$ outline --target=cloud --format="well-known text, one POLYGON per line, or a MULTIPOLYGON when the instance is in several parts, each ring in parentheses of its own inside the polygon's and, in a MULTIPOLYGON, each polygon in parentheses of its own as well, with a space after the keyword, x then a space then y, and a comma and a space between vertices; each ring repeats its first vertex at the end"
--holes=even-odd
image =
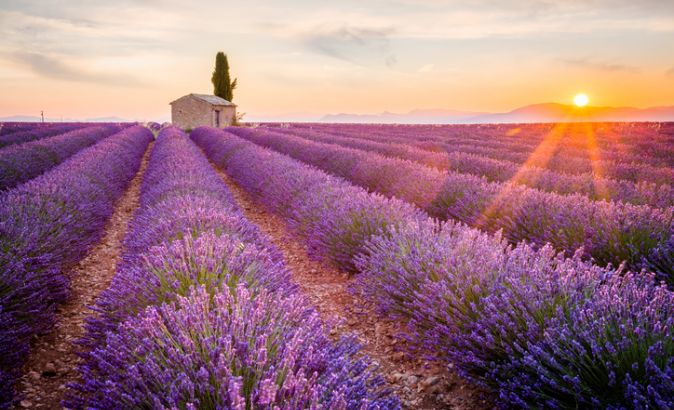
POLYGON ((141 81, 134 77, 123 74, 117 74, 94 72, 85 70, 63 61, 57 57, 37 53, 17 51, 10 53, 3 53, 2 56, 7 59, 23 65, 29 68, 35 73, 44 77, 53 79, 77 82, 100 83, 104 83, 108 85, 127 86, 140 86, 144 84, 141 81))
POLYGON ((637 73, 641 71, 639 67, 615 63, 596 61, 586 58, 561 58, 557 60, 568 66, 588 69, 596 71, 609 72, 616 72, 637 73))
POLYGON ((395 30, 391 28, 372 28, 343 25, 335 28, 321 28, 300 34, 300 40, 311 51, 331 57, 357 64, 366 65, 376 61, 382 62, 389 67, 397 64, 397 57, 392 51, 389 37, 395 30))
POLYGON ((165 20, 155 13, 149 22, 146 17, 141 23, 142 14, 126 10, 97 14, 92 12, 89 16, 68 15, 63 11, 64 15, 51 15, 31 14, 21 10, 3 10, 0 6, 0 36, 3 40, 0 46, 0 51, 19 50, 74 55, 103 55, 107 56, 116 55, 120 56, 131 55, 147 49, 165 49, 171 47, 173 42, 182 35, 181 25, 177 24, 177 18, 165 20), (171 24, 179 28, 170 28, 171 24))
POLYGON ((674 67, 669 68, 666 72, 666 75, 671 78, 674 78, 674 67))

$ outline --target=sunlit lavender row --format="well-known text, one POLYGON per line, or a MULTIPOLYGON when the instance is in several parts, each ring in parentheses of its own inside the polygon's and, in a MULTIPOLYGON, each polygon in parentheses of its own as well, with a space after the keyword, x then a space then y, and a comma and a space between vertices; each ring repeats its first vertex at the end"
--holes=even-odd
MULTIPOLYGON (((671 185, 674 178, 674 160, 671 146, 674 139, 664 127, 661 131, 648 130, 642 140, 635 137, 633 141, 648 145, 644 148, 640 145, 636 148, 628 146, 619 150, 624 156, 622 163, 607 158, 594 145, 592 135, 583 129, 572 128, 567 139, 554 129, 559 126, 565 129, 566 125, 554 124, 543 124, 548 131, 543 133, 545 137, 535 142, 533 147, 513 150, 512 141, 492 143, 491 140, 501 138, 510 131, 533 126, 524 124, 512 125, 419 126, 401 125, 392 126, 358 125, 328 125, 312 124, 311 126, 301 125, 290 126, 289 130, 320 131, 333 135, 377 142, 384 142, 408 145, 427 151, 439 153, 470 153, 501 161, 508 161, 516 164, 537 167, 572 175, 591 173, 596 177, 671 185), (582 144, 576 156, 567 154, 566 145, 573 142, 582 144), (442 136, 449 133, 450 137, 442 136)), ((622 131, 608 141, 616 145, 630 133, 629 129, 622 131)), ((612 125, 598 124, 589 124, 584 127, 599 128, 612 125)), ((646 127, 651 124, 628 123, 636 127, 646 127)), ((532 135, 518 135, 524 141, 532 135)))
POLYGON ((670 123, 592 123, 570 124, 554 124, 507 124, 434 126, 404 125, 386 125, 382 126, 357 124, 341 125, 329 124, 294 124, 283 128, 322 131, 335 135, 361 138, 376 141, 394 141, 407 144, 418 144, 426 149, 436 149, 444 147, 459 146, 467 149, 474 148, 487 148, 496 153, 519 155, 523 162, 532 160, 532 156, 558 162, 560 167, 565 160, 573 164, 593 165, 587 161, 601 161, 604 165, 627 164, 636 162, 654 167, 670 167, 674 162, 674 149, 671 145, 674 135, 670 123))
MULTIPOLYGON (((412 354, 426 355, 450 367, 456 367, 464 376, 496 392, 503 407, 550 408, 672 408, 674 393, 674 294, 647 272, 634 273, 610 267, 600 267, 582 259, 580 252, 569 258, 547 246, 536 249, 524 243, 511 245, 499 234, 491 235, 452 221, 438 223, 407 203, 368 192, 344 180, 220 130, 199 127, 191 136, 214 163, 226 171, 236 182, 270 210, 284 217, 316 254, 358 274, 357 291, 376 305, 381 315, 408 323, 408 333, 402 337, 412 342, 412 354)), ((355 168, 364 162, 360 159, 352 163, 355 168)))
POLYGON ((482 144, 501 141, 526 146, 535 147, 548 138, 551 132, 555 132, 563 143, 565 149, 585 148, 588 142, 585 135, 590 129, 593 133, 592 137, 599 147, 611 150, 623 151, 628 147, 643 149, 674 139, 674 126, 672 122, 623 122, 557 123, 549 122, 547 123, 498 123, 476 124, 392 124, 383 126, 375 124, 294 123, 266 123, 262 125, 279 126, 297 129, 323 129, 338 133, 348 133, 354 131, 368 131, 372 137, 385 137, 392 133, 397 136, 412 134, 409 138, 416 139, 431 140, 459 138, 466 141, 482 144), (385 135, 376 131, 386 131, 385 135))
POLYGON ((665 280, 674 281, 674 272, 670 262, 674 251, 674 208, 657 208, 614 202, 592 201, 581 195, 561 195, 539 191, 519 185, 490 182, 477 176, 433 169, 410 161, 382 156, 374 153, 311 141, 262 129, 228 128, 234 133, 258 144, 269 147, 351 181, 356 184, 389 197, 396 197, 418 206, 433 216, 444 220, 452 219, 492 232, 502 230, 505 237, 513 243, 525 240, 539 246, 549 243, 571 256, 580 247, 599 264, 613 263, 614 267, 626 262, 630 268, 637 270, 644 268, 655 271, 665 280))
POLYGON ((432 152, 404 144, 372 141, 365 139, 342 137, 320 131, 274 128, 275 131, 315 141, 379 153, 387 156, 410 160, 428 166, 443 170, 454 171, 483 177, 490 181, 509 182, 559 194, 582 194, 594 200, 611 200, 632 203, 638 205, 644 204, 659 207, 674 206, 674 191, 670 185, 644 182, 637 183, 627 180, 616 180, 599 176, 591 173, 577 174, 566 174, 538 167, 519 164, 509 161, 499 160, 464 152, 432 152))

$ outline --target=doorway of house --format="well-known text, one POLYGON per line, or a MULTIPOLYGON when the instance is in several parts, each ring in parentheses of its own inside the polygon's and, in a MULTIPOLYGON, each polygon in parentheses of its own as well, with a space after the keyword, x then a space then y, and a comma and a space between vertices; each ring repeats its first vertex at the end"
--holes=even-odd
POLYGON ((215 110, 215 124, 216 128, 220 128, 220 112, 219 110, 215 110))

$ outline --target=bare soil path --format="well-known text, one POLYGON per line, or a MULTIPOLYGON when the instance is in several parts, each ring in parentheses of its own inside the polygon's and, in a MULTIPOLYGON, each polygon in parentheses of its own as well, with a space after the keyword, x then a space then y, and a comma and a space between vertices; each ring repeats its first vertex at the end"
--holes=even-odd
POLYGON ((77 366, 80 360, 76 353, 79 347, 74 343, 84 334, 85 319, 93 312, 88 308, 93 305, 99 294, 108 287, 115 273, 117 262, 121 259, 122 242, 127 230, 128 224, 139 204, 140 187, 152 147, 152 142, 145 153, 139 170, 124 194, 116 203, 114 212, 107 224, 101 241, 70 271, 71 291, 68 301, 57 309, 57 321, 52 332, 37 338, 32 345, 29 358, 24 368, 24 374, 16 386, 21 398, 18 408, 60 409, 67 383, 76 381, 78 377, 77 366))
POLYGON ((364 352, 379 364, 381 372, 401 399, 404 409, 455 409, 468 410, 493 408, 492 400, 479 389, 438 365, 405 354, 404 342, 394 336, 402 331, 401 325, 378 317, 372 309, 348 290, 354 278, 333 267, 309 257, 305 246, 301 239, 291 233, 280 217, 266 210, 222 171, 217 171, 229 187, 246 217, 260 227, 283 253, 287 265, 293 273, 293 278, 318 309, 324 320, 337 322, 333 335, 355 334, 363 345, 364 352))

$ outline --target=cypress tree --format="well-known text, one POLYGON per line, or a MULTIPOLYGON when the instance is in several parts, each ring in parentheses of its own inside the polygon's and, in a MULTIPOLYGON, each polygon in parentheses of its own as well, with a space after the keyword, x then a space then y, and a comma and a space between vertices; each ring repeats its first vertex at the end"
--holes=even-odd
POLYGON ((227 57, 223 52, 219 52, 216 54, 215 69, 212 75, 212 81, 214 88, 214 95, 218 96, 232 102, 233 96, 233 91, 236 87, 237 81, 235 78, 232 82, 229 72, 229 65, 227 57))

